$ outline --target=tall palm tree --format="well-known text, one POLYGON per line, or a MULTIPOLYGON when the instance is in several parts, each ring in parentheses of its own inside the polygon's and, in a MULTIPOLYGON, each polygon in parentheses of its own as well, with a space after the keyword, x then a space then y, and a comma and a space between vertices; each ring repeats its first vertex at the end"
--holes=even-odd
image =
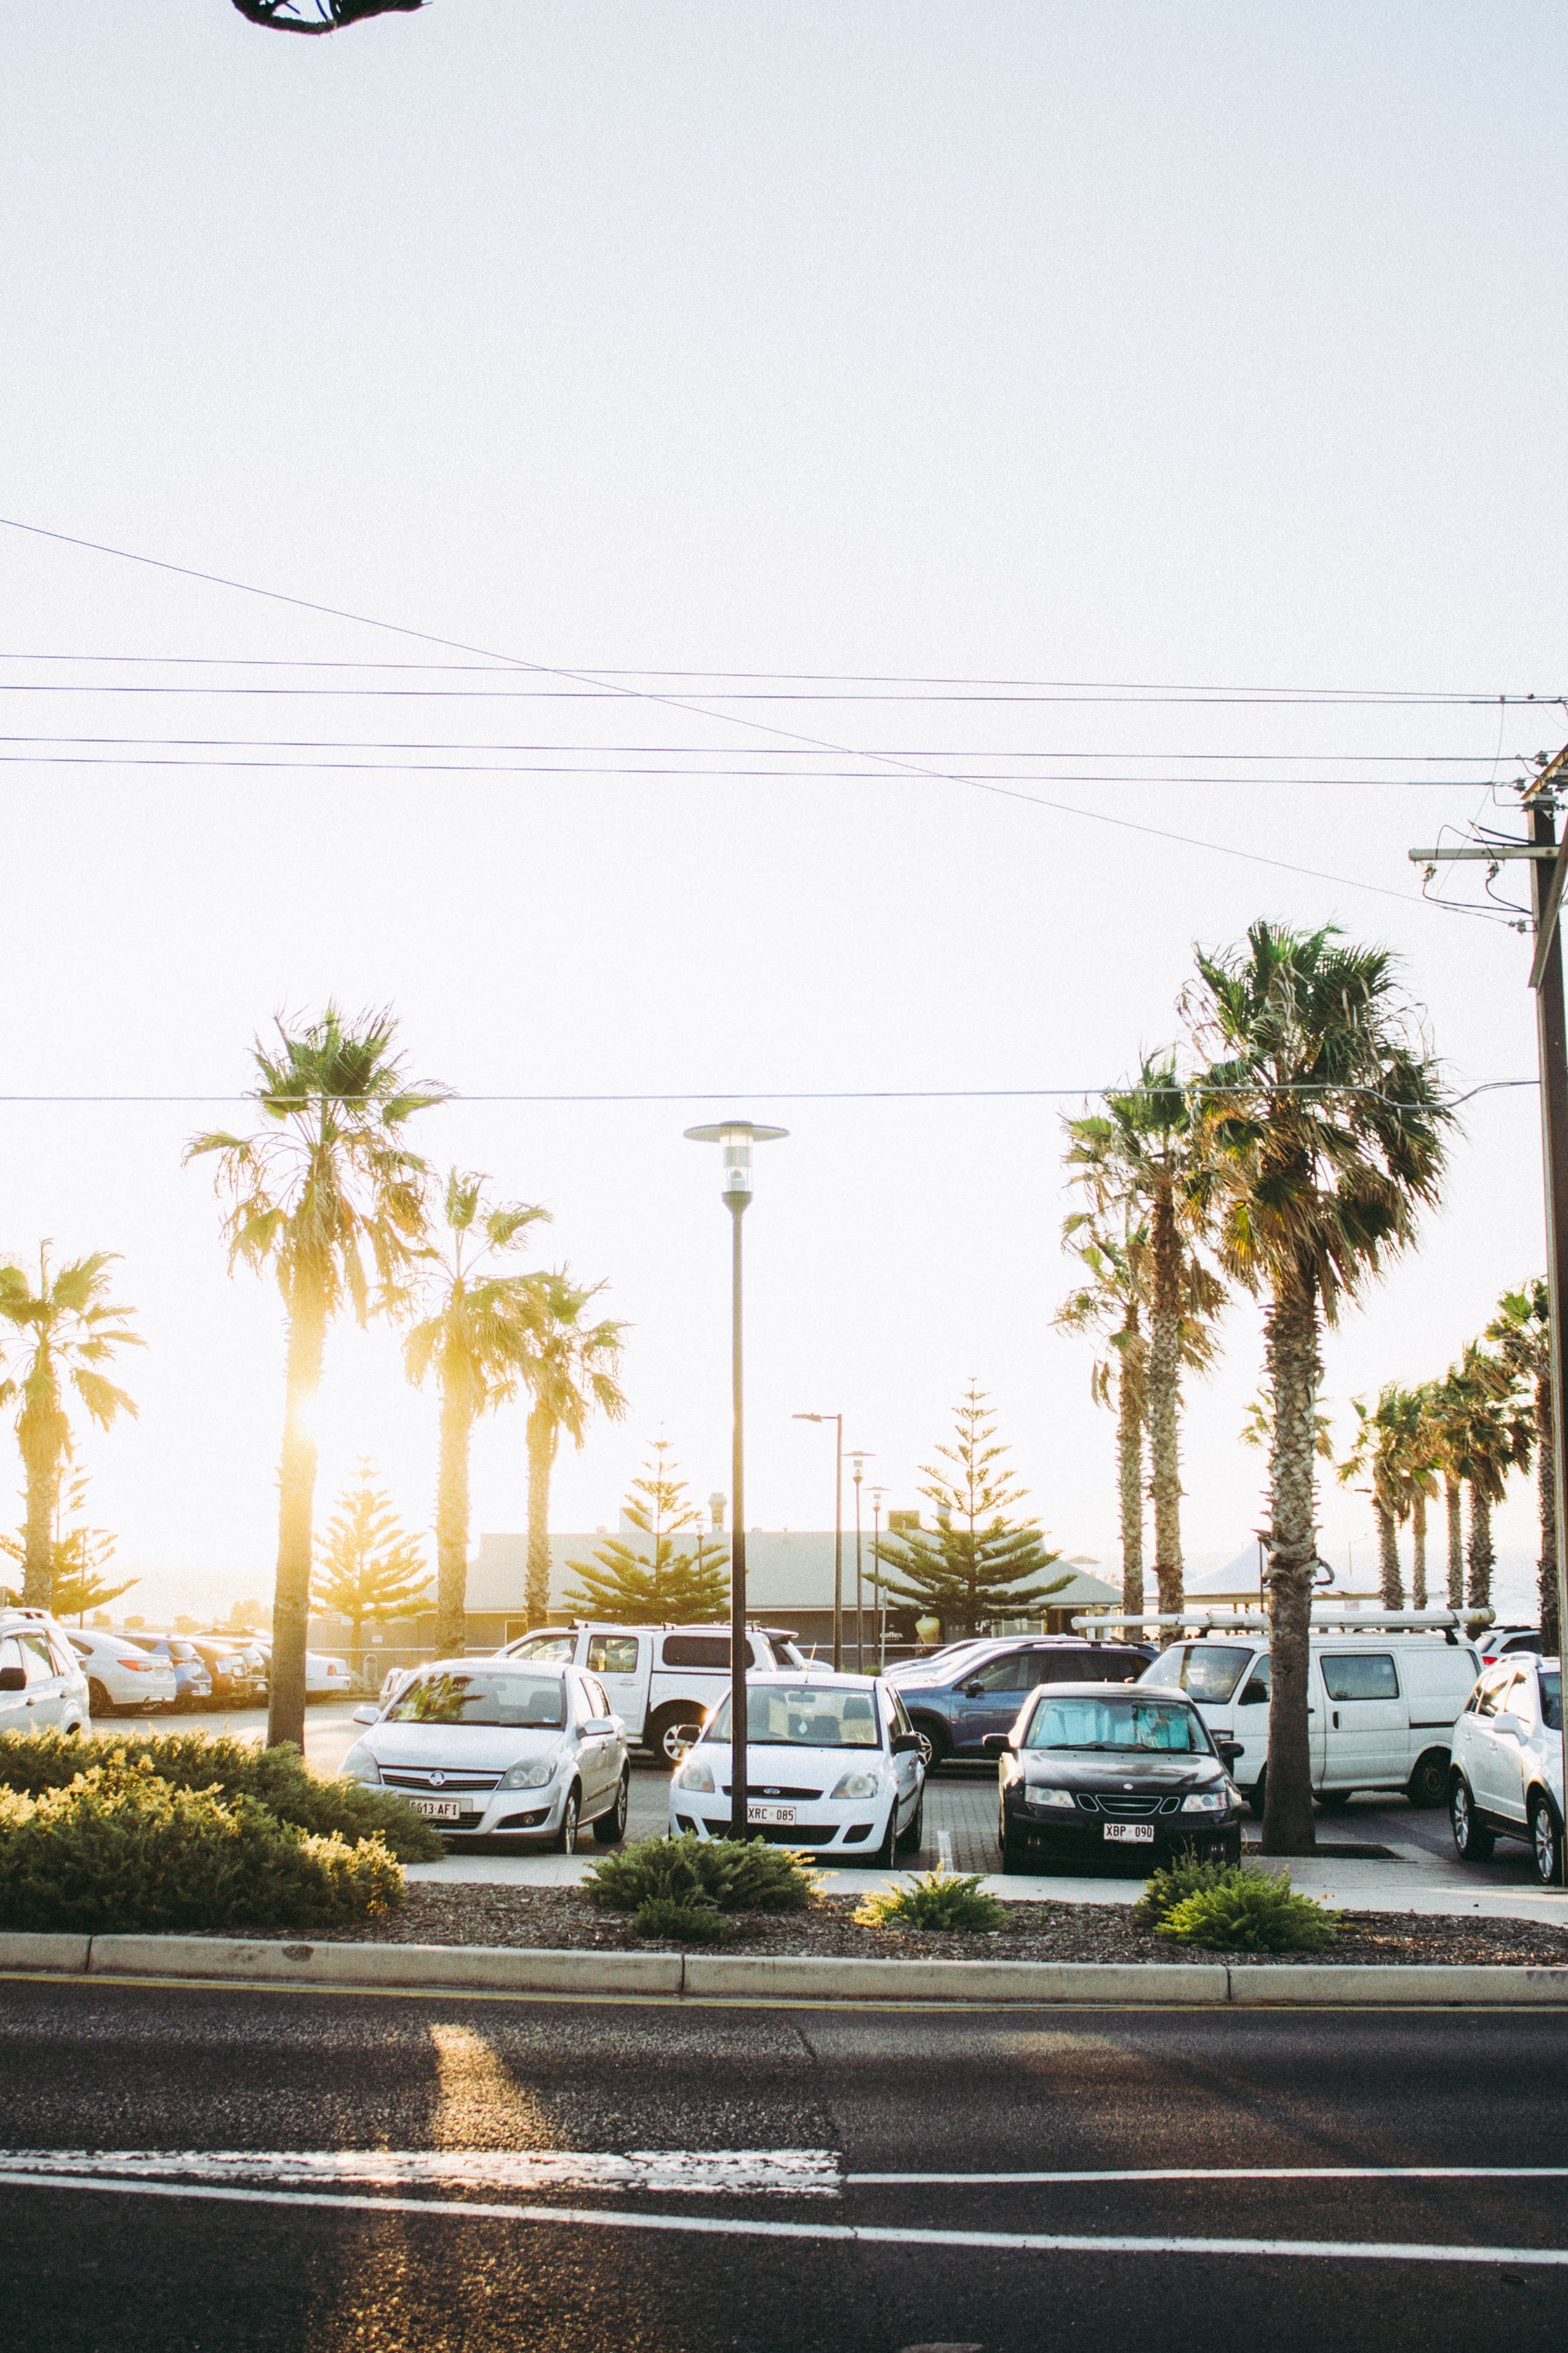
POLYGON ((1444 1131, 1453 1116, 1439 1094, 1439 1073, 1396 987, 1394 960, 1385 950, 1346 945, 1332 925, 1307 934, 1259 921, 1238 950, 1197 955, 1197 978, 1184 1001, 1194 1039, 1212 1060, 1204 1080, 1209 1146, 1200 1156, 1200 1182, 1216 1227, 1221 1261, 1236 1279, 1266 1297, 1266 1377, 1271 1402, 1269 1598, 1272 1673, 1263 1848, 1272 1853, 1310 1852, 1314 1843, 1307 1689, 1311 1588, 1317 1554, 1313 1443, 1322 1331, 1414 1238, 1419 1208, 1436 1199, 1445 1158, 1444 1131))
POLYGON ((1358 1398, 1352 1401, 1359 1421, 1353 1446, 1339 1470, 1340 1482, 1347 1485, 1368 1482, 1379 1538, 1381 1599, 1385 1608, 1396 1611, 1405 1607, 1398 1547, 1398 1528, 1407 1517, 1414 1521, 1413 1596, 1415 1608, 1425 1608, 1426 1596, 1425 1500, 1434 1488, 1423 1393, 1385 1383, 1373 1407, 1358 1398))
POLYGON ((47 1609, 52 1599, 56 1560, 56 1517, 63 1468, 73 1453, 69 1403, 72 1393, 94 1423, 107 1430, 121 1414, 137 1415, 133 1399, 99 1369, 124 1347, 144 1345, 129 1324, 133 1309, 114 1303, 106 1295, 115 1254, 97 1252, 51 1271, 47 1242, 40 1244, 37 1283, 16 1261, 0 1265, 0 1318, 21 1341, 10 1352, 18 1368, 0 1383, 0 1406, 16 1405, 16 1428, 24 1467, 26 1492, 23 1604, 47 1609))
MULTIPOLYGON (((1224 1286, 1197 1254, 1203 1222, 1195 1175, 1205 1130, 1171 1056, 1144 1058, 1136 1082, 1106 1096, 1104 1112, 1068 1121, 1068 1165, 1100 1215, 1129 1212, 1148 1222, 1148 1327, 1145 1383, 1157 1590, 1161 1613, 1179 1612, 1184 1598, 1181 1534, 1180 1411, 1182 1371, 1190 1359, 1194 1326, 1211 1322, 1224 1300, 1224 1286)), ((1212 1361, 1212 1335, 1205 1352, 1212 1361)))
POLYGON ((1540 1610, 1543 1653, 1558 1654, 1558 1540, 1555 1484, 1555 1433, 1551 1361, 1551 1316, 1549 1289, 1544 1278, 1537 1277, 1502 1296, 1496 1317, 1486 1326, 1485 1337, 1493 1345, 1504 1367, 1531 1399, 1535 1428, 1540 1552, 1538 1565, 1540 1610))
POLYGON ((1097 1405, 1114 1406, 1117 1418, 1117 1455, 1122 1567, 1122 1609, 1140 1616, 1144 1609, 1144 1501, 1143 1443, 1146 1410, 1147 1345, 1143 1326, 1147 1285, 1147 1229, 1125 1214, 1120 1237, 1096 1227, 1089 1212, 1069 1216, 1063 1231, 1088 1278, 1067 1298, 1054 1320, 1059 1329, 1102 1334, 1108 1345, 1090 1371, 1091 1394, 1097 1405))
POLYGON ((1535 1433, 1532 1409, 1516 1396, 1509 1370, 1478 1342, 1470 1342, 1449 1377, 1456 1393, 1450 1436, 1453 1467, 1468 1491, 1469 1528, 1467 1553, 1468 1580, 1466 1605, 1473 1611, 1489 1610, 1495 1558, 1491 1529, 1492 1511, 1502 1501, 1510 1472, 1529 1468, 1535 1433))
POLYGON ((1445 1495, 1447 1600, 1449 1609, 1462 1609, 1465 1595, 1464 1481, 1461 1465, 1469 1403, 1458 1366, 1451 1366, 1441 1379, 1428 1384, 1425 1393, 1426 1441, 1436 1473, 1441 1478, 1445 1495))
POLYGON ((541 1313, 521 1366, 521 1379, 531 1401, 526 1425, 528 1490, 525 1610, 530 1627, 543 1622, 548 1613, 551 1568, 548 1529, 551 1478, 561 1436, 564 1431, 581 1450, 588 1422, 595 1411, 615 1421, 625 1418, 629 1404, 617 1378, 626 1324, 616 1321, 585 1322, 583 1312, 605 1286, 577 1287, 564 1267, 540 1279, 541 1313))
POLYGON ((426 1164, 401 1140, 413 1115, 444 1099, 447 1089, 411 1083, 394 1045, 396 1023, 388 1010, 348 1019, 331 1002, 319 1018, 292 1030, 279 1018, 275 1046, 256 1039, 251 1054, 258 1083, 249 1092, 265 1124, 250 1137, 218 1131, 192 1138, 184 1158, 215 1155, 230 1269, 273 1270, 288 1317, 284 1426, 279 1473, 279 1525, 268 1738, 304 1743, 306 1646, 317 1449, 309 1417, 321 1380, 327 1325, 346 1305, 363 1325, 374 1308, 392 1300, 424 1236, 426 1164))
POLYGON ((427 1311, 405 1340, 405 1358, 409 1378, 420 1386, 433 1370, 439 1388, 440 1412, 436 1525, 437 1561, 437 1646, 442 1655, 460 1654, 466 1639, 466 1580, 469 1530, 469 1453, 474 1423, 508 1396, 544 1320, 541 1275, 494 1271, 500 1256, 521 1246, 531 1228, 550 1215, 541 1208, 486 1203, 484 1176, 454 1169, 449 1173, 443 1204, 447 1240, 420 1253, 425 1262, 418 1286, 427 1311))

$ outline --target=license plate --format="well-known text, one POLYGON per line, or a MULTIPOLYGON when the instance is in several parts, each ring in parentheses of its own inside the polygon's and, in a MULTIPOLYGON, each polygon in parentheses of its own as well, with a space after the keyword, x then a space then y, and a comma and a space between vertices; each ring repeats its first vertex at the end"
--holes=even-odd
POLYGON ((796 1823, 796 1810, 794 1806, 748 1802, 747 1818, 749 1822, 765 1826, 794 1827, 796 1823))
POLYGON ((1154 1843, 1155 1831, 1152 1823, 1106 1823, 1104 1827, 1104 1838, 1109 1841, 1139 1843, 1154 1843))
POLYGON ((455 1822, 460 1820, 462 1809, 458 1801, 414 1797, 410 1801, 415 1810, 428 1819, 455 1822))

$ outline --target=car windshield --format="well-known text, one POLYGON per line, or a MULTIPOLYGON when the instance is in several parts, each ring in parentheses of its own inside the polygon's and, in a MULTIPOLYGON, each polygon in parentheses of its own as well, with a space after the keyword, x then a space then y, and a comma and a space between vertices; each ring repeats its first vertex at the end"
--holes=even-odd
POLYGON ((508 1654, 515 1658, 525 1658, 531 1662, 560 1661, 568 1662, 573 1659, 576 1639, 574 1632, 564 1630, 559 1633, 533 1637, 524 1643, 513 1646, 508 1654))
POLYGON ((1542 1721, 1546 1729, 1561 1733, 1562 1725, 1561 1668, 1549 1670, 1542 1669, 1539 1675, 1542 1721))
POLYGON ((1145 1672, 1142 1680, 1167 1684, 1174 1683, 1190 1694, 1193 1699, 1204 1704, 1222 1704, 1231 1698, 1253 1653, 1253 1649, 1205 1644, 1169 1648, 1145 1672))
POLYGON ((384 1721, 558 1729, 564 1724, 563 1679, 527 1672, 445 1671, 423 1674, 398 1694, 384 1721))
POLYGON ((1207 1753, 1208 1745, 1201 1720, 1186 1704, 1110 1695, 1052 1695, 1037 1706, 1023 1744, 1028 1749, 1142 1751, 1165 1753, 1207 1753))
MULTIPOLYGON (((880 1744, 874 1698, 868 1692, 835 1690, 810 1685, 750 1688, 747 1694, 747 1739, 751 1744, 832 1748, 877 1748, 880 1744)), ((705 1736, 721 1743, 730 1737, 731 1702, 726 1696, 705 1736)))

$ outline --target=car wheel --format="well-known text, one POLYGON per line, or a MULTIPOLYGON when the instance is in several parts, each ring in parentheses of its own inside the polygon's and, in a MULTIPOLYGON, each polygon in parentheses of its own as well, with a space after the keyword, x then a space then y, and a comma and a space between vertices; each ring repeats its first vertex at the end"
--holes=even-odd
POLYGON ((1486 1862, 1492 1855, 1496 1835, 1479 1820, 1468 1782, 1461 1774, 1454 1776, 1448 1799, 1451 1829, 1456 1851, 1462 1861, 1486 1862))
POLYGON ((896 1868, 896 1841, 895 1829, 897 1811, 896 1798, 890 1806, 884 1837, 876 1848, 865 1857, 865 1867, 879 1870, 890 1870, 896 1868))
POLYGON ((619 1782, 615 1804, 610 1810, 595 1819, 592 1826, 594 1837, 597 1843, 607 1846, 619 1843, 625 1837, 629 1803, 629 1770, 624 1770, 619 1782))
POLYGON ((1543 1793, 1537 1791, 1531 1800, 1530 1811, 1531 1843, 1538 1879, 1542 1886, 1557 1886, 1561 1883, 1562 1830, 1554 1809, 1543 1793))
POLYGON ((700 1714, 693 1705, 687 1704, 666 1708, 657 1715, 649 1728, 648 1744, 655 1755, 673 1769, 679 1766, 697 1738, 700 1728, 700 1714))
MULTIPOLYGON (((1346 1790, 1321 1790, 1315 1793, 1318 1805, 1324 1810, 1331 1812, 1342 1811, 1349 1805, 1352 1791, 1346 1790)), ((1441 1802, 1441 1792, 1439 1798, 1436 1802, 1441 1802)))
POLYGON ((937 1720, 930 1718, 915 1718, 912 1726, 920 1741, 921 1753, 928 1774, 946 1760, 951 1752, 952 1744, 946 1730, 937 1720))
POLYGON ((905 1854, 917 1854, 923 1844, 923 1788, 917 1799, 915 1810, 902 1832, 898 1835, 897 1843, 899 1852, 905 1854))
POLYGON ((89 1687, 89 1707, 90 1715, 96 1719, 107 1718, 116 1713, 105 1687, 98 1678, 90 1678, 89 1687))
POLYGON ((553 1841, 554 1850, 561 1854, 574 1855, 577 1850, 579 1827, 580 1794, 577 1786, 574 1784, 565 1799, 562 1820, 553 1841))
POLYGON ((1001 1868, 1004 1875, 1026 1875, 1030 1867, 1030 1860, 1021 1847, 1004 1835, 999 1841, 1001 1851, 1001 1868))
POLYGON ((1442 1749, 1430 1749, 1419 1757, 1406 1786, 1407 1799, 1412 1807, 1422 1810, 1433 1810, 1442 1805, 1447 1790, 1449 1768, 1448 1755, 1442 1749))
POLYGON ((1264 1815, 1266 1800, 1266 1768, 1253 1787, 1247 1794, 1249 1810, 1254 1819, 1261 1820, 1264 1815))

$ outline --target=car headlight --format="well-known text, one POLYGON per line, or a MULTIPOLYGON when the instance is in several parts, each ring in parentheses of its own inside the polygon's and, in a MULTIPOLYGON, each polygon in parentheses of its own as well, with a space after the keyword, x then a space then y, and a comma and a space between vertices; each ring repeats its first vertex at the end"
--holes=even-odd
POLYGON ((879 1777, 875 1773, 863 1770, 852 1770, 844 1774, 829 1794, 832 1799, 867 1799, 876 1798, 879 1789, 879 1777))
POLYGON ((502 1791, 545 1787, 553 1777, 560 1760, 558 1756, 549 1756, 544 1757, 521 1760, 512 1766, 501 1778, 499 1787, 502 1791))
POLYGON ((1183 1812, 1217 1812, 1225 1810, 1227 1801, 1226 1794, 1222 1791, 1195 1791, 1184 1798, 1182 1809, 1183 1812))
POLYGON ((716 1787, 710 1765, 695 1757, 684 1764, 676 1777, 676 1786, 683 1789, 711 1793, 716 1787))
POLYGON ((350 1778, 371 1785, 380 1785, 380 1774, 377 1763, 368 1746, 363 1743, 356 1743, 346 1754, 340 1767, 340 1778, 350 1778))
POLYGON ((1026 1790, 1026 1802, 1033 1808, 1073 1809, 1075 1803, 1073 1794, 1067 1789, 1032 1787, 1026 1790))

